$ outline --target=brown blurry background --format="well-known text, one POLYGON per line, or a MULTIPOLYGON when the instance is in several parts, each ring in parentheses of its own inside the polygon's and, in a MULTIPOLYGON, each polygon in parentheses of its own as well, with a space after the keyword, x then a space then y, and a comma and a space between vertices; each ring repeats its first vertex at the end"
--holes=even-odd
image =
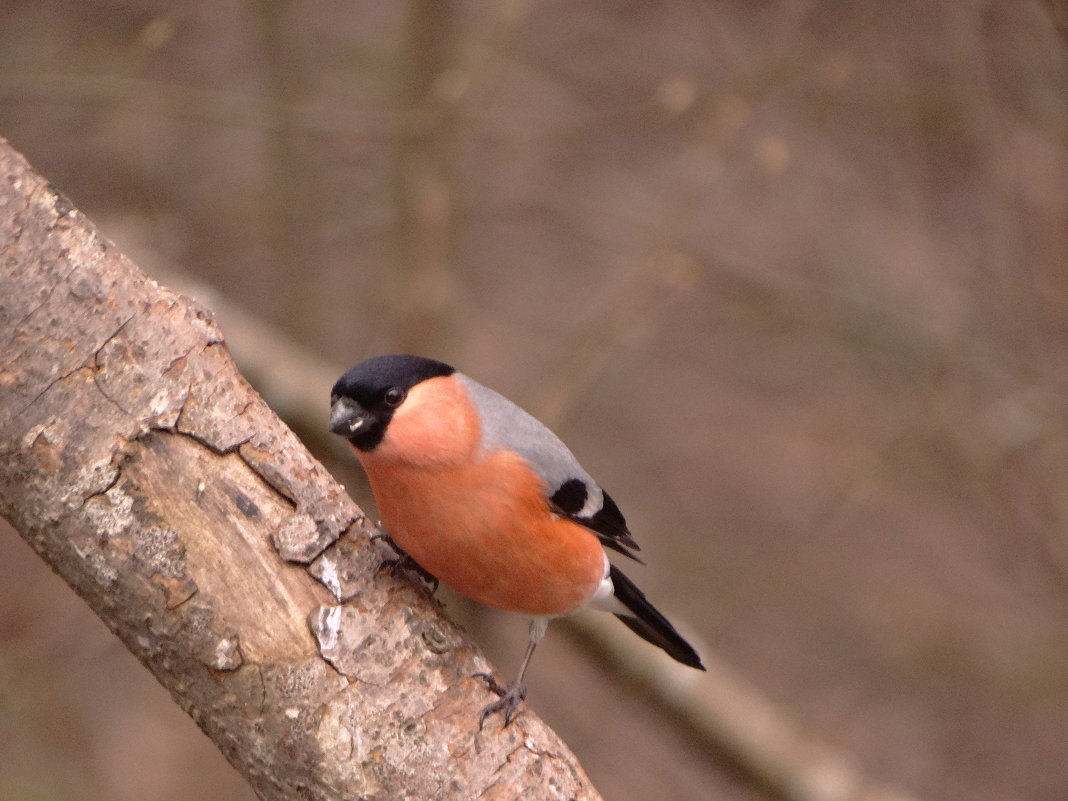
MULTIPOLYGON (((0 5, 0 132, 153 276, 187 274, 342 369, 373 354, 403 350, 444 358, 548 420, 627 513, 649 567, 630 570, 652 599, 813 734, 854 755, 870 774, 933 801, 1063 801, 1068 795, 1068 16, 1057 2, 880 2, 473 2, 5 0, 0 5)), ((251 799, 251 792, 157 684, 16 535, 0 529, 0 799, 251 799)), ((551 629, 530 672, 530 703, 570 743, 606 799, 766 799, 767 793, 608 673, 561 630, 551 629)), ((526 636, 523 619, 478 613, 446 595, 505 674, 513 672, 526 636)), ((323 420, 290 420, 363 503, 358 477, 323 438, 329 385, 320 386, 323 420)), ((233 346, 262 354, 267 342, 239 342, 219 315, 233 346)))

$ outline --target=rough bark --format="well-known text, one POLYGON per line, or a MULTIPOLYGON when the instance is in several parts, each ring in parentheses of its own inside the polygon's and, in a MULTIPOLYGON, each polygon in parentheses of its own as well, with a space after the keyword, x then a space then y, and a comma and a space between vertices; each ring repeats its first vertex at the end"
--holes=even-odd
POLYGON ((358 508, 238 374, 209 312, 147 278, 0 139, 0 510, 37 552, 64 578, 157 677, 265 799, 480 798, 598 798, 570 751, 528 710, 503 732, 497 722, 478 732, 478 709, 490 699, 472 674, 489 667, 467 637, 420 590, 389 574, 375 574, 381 556, 369 542, 369 528, 358 508))
MULTIPOLYGON (((557 637, 570 631, 573 641, 589 652, 615 681, 625 676, 628 687, 635 686, 663 712, 670 712, 692 741, 707 743, 708 753, 729 759, 758 785, 787 801, 919 801, 919 797, 868 774, 856 756, 831 744, 819 732, 803 727, 786 709, 751 683, 709 643, 702 643, 674 614, 672 618, 696 644, 708 671, 700 673, 666 658, 610 616, 590 614, 566 618, 552 625, 557 637)), ((246 373, 257 376, 257 384, 274 409, 287 409, 286 419, 306 432, 321 424, 322 402, 318 388, 328 383, 344 369, 342 365, 332 365, 240 308, 238 304, 179 272, 167 272, 165 282, 197 297, 208 298, 214 311, 225 320, 232 343, 260 343, 256 346, 233 347, 234 358, 246 373)))

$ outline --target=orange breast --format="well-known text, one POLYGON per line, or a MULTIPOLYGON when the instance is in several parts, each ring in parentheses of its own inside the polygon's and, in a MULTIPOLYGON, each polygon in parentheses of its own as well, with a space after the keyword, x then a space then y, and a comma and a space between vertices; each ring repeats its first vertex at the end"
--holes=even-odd
POLYGON ((358 453, 366 469, 386 532, 422 567, 466 596, 491 607, 533 615, 558 615, 572 612, 588 601, 604 575, 604 557, 598 538, 581 526, 550 514, 540 478, 515 454, 501 451, 457 463, 409 464, 386 453, 358 453))

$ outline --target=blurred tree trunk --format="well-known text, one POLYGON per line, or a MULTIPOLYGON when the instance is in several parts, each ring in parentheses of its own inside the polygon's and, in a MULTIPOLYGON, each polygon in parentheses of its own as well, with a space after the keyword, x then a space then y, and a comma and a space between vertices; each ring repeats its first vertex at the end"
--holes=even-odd
POLYGON ((208 312, 146 278, 0 139, 0 458, 0 512, 145 664, 265 799, 598 797, 566 747, 528 710, 508 730, 476 728, 485 692, 470 675, 488 667, 464 634, 407 583, 374 574, 378 563, 361 512, 239 375, 208 312))
POLYGON ((269 272, 262 282, 267 286, 286 286, 288 290, 275 298, 275 316, 292 320, 296 326, 311 327, 322 315, 316 305, 315 280, 291 281, 286 278, 295 274, 310 278, 319 274, 323 259, 315 232, 319 221, 321 200, 311 176, 315 175, 313 148, 309 143, 305 120, 310 81, 305 65, 306 52, 299 44, 300 16, 307 11, 283 0, 260 0, 250 6, 258 21, 264 61, 265 92, 269 122, 264 131, 266 139, 266 192, 263 201, 267 222, 268 245, 262 267, 269 272))
POLYGON ((1047 3, 1054 25, 1068 44, 1068 0, 1047 0, 1047 3))
POLYGON ((451 305, 454 292, 451 265, 454 240, 453 183, 448 166, 456 161, 452 157, 454 108, 463 91, 463 76, 453 63, 456 35, 456 8, 450 0, 408 0, 399 99, 400 103, 393 155, 394 237, 395 261, 386 281, 387 305, 395 316, 393 337, 402 352, 425 352, 430 345, 440 352, 452 333, 451 305))

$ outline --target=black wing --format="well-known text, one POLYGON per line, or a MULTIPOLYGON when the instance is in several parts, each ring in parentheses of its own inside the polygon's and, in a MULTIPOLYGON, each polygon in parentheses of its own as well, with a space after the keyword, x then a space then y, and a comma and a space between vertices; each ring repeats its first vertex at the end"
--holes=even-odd
POLYGON ((586 484, 581 479, 573 478, 564 482, 555 492, 550 499, 550 504, 554 511, 582 525, 595 533, 605 546, 641 563, 634 552, 641 550, 627 528, 626 521, 618 507, 608 494, 602 490, 602 507, 590 516, 579 516, 587 501, 588 491, 586 484))

